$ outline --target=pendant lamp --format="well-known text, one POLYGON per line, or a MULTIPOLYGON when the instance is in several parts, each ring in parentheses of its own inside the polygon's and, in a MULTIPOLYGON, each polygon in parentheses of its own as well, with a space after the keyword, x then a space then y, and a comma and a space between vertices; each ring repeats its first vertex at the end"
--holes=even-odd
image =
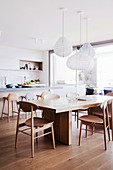
POLYGON ((77 53, 68 58, 67 63, 66 63, 68 68, 72 69, 73 70, 91 70, 94 64, 93 58, 86 54, 82 52, 77 52, 77 53))
MULTIPOLYGON (((75 52, 77 53, 68 58, 67 63, 66 62, 67 67, 73 70, 76 70, 76 95, 77 93, 77 70, 91 70, 94 64, 94 62, 93 58, 88 55, 87 54, 80 51, 79 52, 75 52)), ((80 15, 80 46, 81 44, 81 19, 83 12, 81 11, 76 12, 80 15)))
POLYGON ((64 35, 64 12, 68 9, 64 8, 60 8, 60 9, 62 12, 62 35, 57 41, 55 44, 54 49, 54 53, 59 56, 62 57, 66 57, 71 54, 72 50, 72 47, 70 43, 64 35))
MULTIPOLYGON (((93 58, 89 55, 81 50, 78 50, 80 51, 68 58, 66 65, 67 63, 67 67, 68 67, 73 70, 91 70, 93 68, 94 62, 93 58)), ((81 11, 76 12, 80 15, 80 45, 81 43, 81 21, 83 12, 81 11)))
POLYGON ((90 56, 93 57, 94 57, 95 53, 94 49, 93 48, 89 42, 88 41, 88 21, 89 21, 87 17, 83 18, 86 20, 86 43, 84 43, 82 47, 81 47, 79 51, 85 53, 90 56))

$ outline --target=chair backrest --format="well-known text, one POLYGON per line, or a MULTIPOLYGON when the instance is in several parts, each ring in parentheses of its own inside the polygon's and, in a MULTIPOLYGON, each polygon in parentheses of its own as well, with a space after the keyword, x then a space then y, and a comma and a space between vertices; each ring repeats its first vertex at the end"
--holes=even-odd
POLYGON ((50 92, 48 91, 44 91, 42 92, 40 97, 42 98, 40 99, 44 99, 44 96, 50 94, 50 92))
MULTIPOLYGON (((111 115, 112 111, 112 102, 113 100, 112 99, 108 101, 108 107, 109 115, 111 115)), ((109 96, 113 96, 113 92, 110 92, 105 95, 109 96)))
POLYGON ((19 101, 18 103, 20 107, 20 109, 21 109, 25 112, 31 112, 31 105, 33 107, 33 111, 37 110, 38 108, 38 106, 37 105, 27 101, 19 101))
POLYGON ((113 92, 110 92, 105 95, 109 96, 113 96, 113 92))
POLYGON ((106 99, 101 105, 100 104, 101 109, 106 109, 108 103, 106 99))
POLYGON ((49 100, 53 99, 57 99, 61 97, 60 96, 56 94, 48 94, 44 96, 44 100, 49 99, 49 100))
POLYGON ((13 100, 18 100, 18 95, 15 93, 9 93, 7 99, 12 101, 13 100))

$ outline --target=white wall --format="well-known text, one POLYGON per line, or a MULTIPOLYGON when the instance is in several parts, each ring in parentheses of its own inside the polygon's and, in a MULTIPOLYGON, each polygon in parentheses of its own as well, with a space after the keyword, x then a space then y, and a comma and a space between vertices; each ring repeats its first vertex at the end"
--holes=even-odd
POLYGON ((30 61, 34 60, 35 62, 35 60, 42 61, 42 53, 41 51, 29 50, 24 49, 16 48, 5 46, 0 46, 0 69, 19 69, 19 60, 32 60, 30 61))
POLYGON ((44 84, 49 85, 49 69, 48 71, 49 67, 49 52, 48 51, 44 51, 42 55, 43 65, 43 72, 41 71, 39 72, 40 76, 40 77, 43 81, 44 84))
POLYGON ((23 81, 23 77, 26 76, 26 80, 28 80, 28 81, 32 79, 40 78, 42 84, 47 82, 47 78, 45 74, 46 72, 47 74, 47 68, 49 67, 46 67, 48 63, 47 62, 47 57, 44 56, 44 52, 41 51, 31 50, 16 48, 11 47, 7 46, 0 46, 0 85, 3 85, 4 83, 4 77, 7 77, 7 84, 10 83, 21 83, 23 81), (31 71, 19 70, 19 61, 21 60, 38 61, 43 61, 43 71, 31 71))

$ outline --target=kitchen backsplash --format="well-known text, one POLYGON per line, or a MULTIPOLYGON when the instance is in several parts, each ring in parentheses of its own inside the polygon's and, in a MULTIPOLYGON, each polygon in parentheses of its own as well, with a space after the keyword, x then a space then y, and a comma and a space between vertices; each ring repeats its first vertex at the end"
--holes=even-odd
POLYGON ((31 80, 40 78, 39 76, 39 72, 37 71, 38 72, 34 71, 24 71, 18 70, 20 71, 16 70, 0 70, 0 86, 4 86, 6 84, 11 84, 9 83, 16 84, 21 84, 25 82, 23 81, 31 81, 31 80))

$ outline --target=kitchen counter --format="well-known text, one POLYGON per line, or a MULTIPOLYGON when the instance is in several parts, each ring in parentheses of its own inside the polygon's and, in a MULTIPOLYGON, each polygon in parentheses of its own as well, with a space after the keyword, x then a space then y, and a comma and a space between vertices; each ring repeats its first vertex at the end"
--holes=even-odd
POLYGON ((31 87, 17 88, 9 88, 3 87, 5 88, 0 88, 0 92, 13 92, 11 91, 15 92, 18 91, 16 92, 21 91, 31 91, 42 90, 46 90, 57 89, 61 89, 64 87, 60 86, 38 86, 36 87, 31 87))

